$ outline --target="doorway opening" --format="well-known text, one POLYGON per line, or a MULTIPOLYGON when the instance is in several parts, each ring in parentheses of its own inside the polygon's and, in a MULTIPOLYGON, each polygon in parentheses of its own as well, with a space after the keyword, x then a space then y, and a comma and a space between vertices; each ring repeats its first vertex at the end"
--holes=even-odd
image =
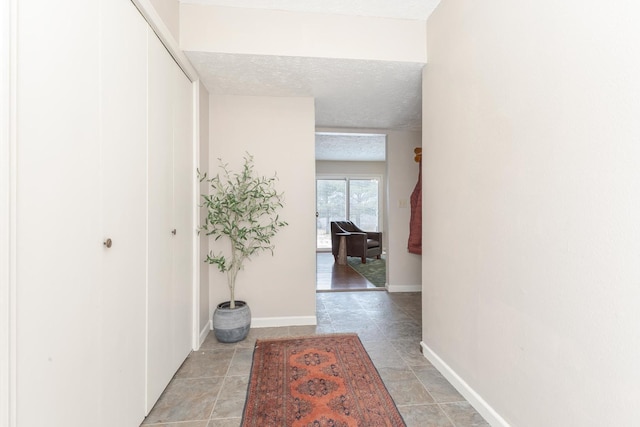
POLYGON ((359 264, 349 258, 347 265, 339 265, 332 252, 331 221, 351 221, 363 230, 376 232, 384 229, 386 173, 386 134, 341 133, 319 132, 316 136, 316 231, 317 291, 353 290, 385 290, 386 270, 384 255, 379 259, 368 261, 364 264, 357 258, 359 264))

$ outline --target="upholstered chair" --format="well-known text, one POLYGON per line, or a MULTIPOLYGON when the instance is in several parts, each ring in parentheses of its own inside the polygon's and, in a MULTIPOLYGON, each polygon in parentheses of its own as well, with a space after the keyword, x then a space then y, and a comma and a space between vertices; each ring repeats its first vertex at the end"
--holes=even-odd
POLYGON ((331 223, 332 248, 332 252, 336 261, 338 256, 340 241, 339 233, 347 233, 346 238, 346 252, 347 256, 361 257, 361 263, 366 263, 366 257, 375 257, 379 259, 382 252, 382 232, 368 232, 362 230, 351 221, 335 221, 331 223))

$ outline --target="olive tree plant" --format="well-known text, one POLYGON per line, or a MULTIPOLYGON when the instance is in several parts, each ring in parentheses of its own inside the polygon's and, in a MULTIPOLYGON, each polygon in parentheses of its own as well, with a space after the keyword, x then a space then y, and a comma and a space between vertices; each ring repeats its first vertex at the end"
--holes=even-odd
POLYGON ((202 204, 207 210, 207 215, 199 230, 209 236, 213 236, 216 241, 224 237, 230 243, 230 251, 226 255, 222 252, 215 254, 211 251, 204 262, 217 265, 218 270, 226 274, 230 295, 230 309, 235 308, 235 285, 238 272, 243 269, 244 262, 263 251, 270 251, 273 256, 274 246, 271 241, 278 231, 289 223, 280 219, 278 212, 283 206, 284 194, 276 190, 275 184, 278 179, 277 174, 267 177, 255 174, 253 156, 247 153, 244 157, 244 163, 241 172, 233 172, 229 170, 228 164, 219 159, 220 172, 211 178, 199 172, 200 182, 206 181, 209 185, 209 193, 201 195, 202 204))

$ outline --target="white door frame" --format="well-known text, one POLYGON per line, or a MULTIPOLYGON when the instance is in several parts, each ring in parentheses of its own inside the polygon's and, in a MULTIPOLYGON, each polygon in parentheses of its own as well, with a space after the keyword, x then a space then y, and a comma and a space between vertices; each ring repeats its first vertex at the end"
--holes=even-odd
POLYGON ((192 168, 194 172, 192 188, 192 197, 194 205, 192 219, 195 229, 188 231, 195 234, 192 243, 192 287, 193 285, 192 300, 193 307, 192 316, 192 322, 193 326, 192 335, 192 349, 195 351, 199 349, 201 344, 200 336, 201 334, 199 322, 200 314, 200 271, 198 262, 200 258, 199 250, 200 246, 199 236, 196 230, 200 223, 199 206, 199 181, 195 172, 198 168, 200 155, 200 113, 199 109, 200 101, 199 81, 197 80, 192 83, 193 118, 192 116, 193 135, 192 168))
POLYGON ((3 316, 0 321, 0 427, 12 427, 16 425, 15 412, 15 324, 16 319, 15 306, 15 214, 15 149, 16 145, 15 128, 15 53, 16 31, 15 24, 16 20, 17 0, 0 1, 0 83, 0 314, 3 316))

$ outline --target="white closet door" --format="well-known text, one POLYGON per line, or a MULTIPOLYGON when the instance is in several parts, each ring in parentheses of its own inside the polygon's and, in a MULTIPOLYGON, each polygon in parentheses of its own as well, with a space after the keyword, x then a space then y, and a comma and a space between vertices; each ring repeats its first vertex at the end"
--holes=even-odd
POLYGON ((103 249, 99 213, 99 164, 98 55, 99 35, 97 25, 99 14, 98 1, 33 1, 19 2, 17 29, 17 156, 16 293, 17 314, 16 349, 16 397, 18 426, 91 426, 99 412, 101 374, 99 369, 100 343, 100 290, 102 283, 99 274, 103 249))
POLYGON ((191 257, 194 231, 192 222, 194 174, 192 155, 193 109, 191 84, 155 35, 149 30, 149 87, 148 91, 149 143, 148 295, 147 410, 151 408, 190 351, 193 326, 192 305, 191 257))
POLYGON ((112 247, 103 249, 103 260, 100 289, 101 313, 101 340, 102 350, 98 367, 102 378, 101 402, 102 410, 98 418, 88 423, 103 426, 138 426, 145 416, 146 271, 147 105, 147 23, 129 0, 102 0, 100 14, 100 49, 101 165, 101 213, 103 237, 112 239, 112 247))
POLYGON ((173 116, 174 130, 173 134, 174 172, 174 226, 176 233, 174 240, 174 308, 174 325, 176 329, 174 347, 174 361, 181 363, 186 358, 192 348, 193 324, 193 285, 192 281, 193 267, 193 246, 195 235, 195 227, 193 223, 193 218, 195 205, 194 196, 196 178, 193 156, 193 87, 190 81, 175 63, 173 68, 174 78, 174 101, 173 116))
POLYGON ((173 280, 173 201, 173 122, 172 111, 173 93, 171 85, 173 75, 171 65, 173 61, 160 41, 152 31, 148 29, 148 59, 149 63, 148 86, 148 268, 147 392, 147 411, 151 409, 178 367, 173 360, 173 344, 172 339, 174 327, 172 314, 174 301, 173 280))

